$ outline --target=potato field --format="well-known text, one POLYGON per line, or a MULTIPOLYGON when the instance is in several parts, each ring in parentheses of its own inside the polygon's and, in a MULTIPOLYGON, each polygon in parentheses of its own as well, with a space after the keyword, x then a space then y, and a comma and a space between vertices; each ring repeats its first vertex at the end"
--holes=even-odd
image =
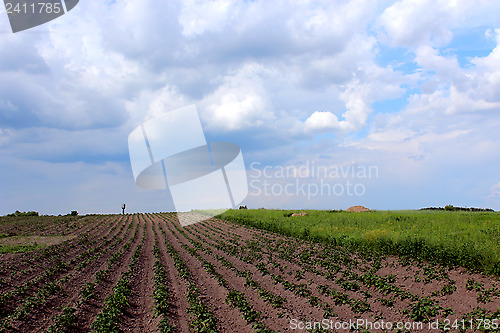
POLYGON ((307 332, 500 332, 500 284, 498 276, 456 266, 450 267, 407 256, 379 255, 302 237, 293 237, 215 218, 185 227, 180 226, 174 213, 66 216, 58 217, 0 217, 0 240, 24 236, 22 245, 9 243, 0 254, 0 332, 307 332))

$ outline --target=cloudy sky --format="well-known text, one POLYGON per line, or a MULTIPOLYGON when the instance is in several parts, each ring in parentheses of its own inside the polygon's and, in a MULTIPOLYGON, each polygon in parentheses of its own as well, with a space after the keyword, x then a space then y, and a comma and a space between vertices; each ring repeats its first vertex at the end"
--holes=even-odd
POLYGON ((250 207, 342 209, 358 203, 374 209, 413 209, 450 204, 500 209, 500 2, 495 0, 309 1, 230 1, 86 0, 62 17, 35 28, 13 34, 4 7, 0 13, 0 216, 18 210, 34 210, 47 214, 120 212, 121 203, 127 203, 128 211, 163 211, 173 209, 169 192, 144 190, 135 185, 129 158, 128 135, 139 123, 185 105, 196 104, 207 141, 228 141, 240 145, 248 173, 249 194, 243 203, 250 207))

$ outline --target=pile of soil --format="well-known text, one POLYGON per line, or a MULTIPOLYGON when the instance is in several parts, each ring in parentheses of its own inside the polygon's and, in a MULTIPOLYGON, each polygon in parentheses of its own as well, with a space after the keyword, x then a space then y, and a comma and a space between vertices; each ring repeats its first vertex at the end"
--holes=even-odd
POLYGON ((356 206, 353 206, 348 208, 346 211, 349 212, 364 212, 369 211, 371 210, 363 206, 359 205, 356 206))
POLYGON ((292 217, 297 216, 307 216, 308 214, 304 212, 300 212, 302 213, 294 213, 291 215, 292 217))

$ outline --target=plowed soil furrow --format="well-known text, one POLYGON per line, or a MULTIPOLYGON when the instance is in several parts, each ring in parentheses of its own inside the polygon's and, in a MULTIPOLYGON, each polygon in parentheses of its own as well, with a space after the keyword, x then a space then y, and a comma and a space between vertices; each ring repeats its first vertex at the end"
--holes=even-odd
MULTIPOLYGON (((66 278, 67 282, 61 283, 61 291, 49 297, 42 306, 32 310, 29 317, 13 325, 19 332, 40 331, 45 331, 52 322, 52 317, 59 312, 60 308, 65 305, 76 306, 81 299, 80 293, 79 293, 85 282, 89 281, 99 268, 104 265, 114 252, 118 248, 122 246, 132 234, 130 229, 127 233, 126 226, 116 237, 125 237, 116 245, 111 247, 111 243, 108 251, 104 252, 95 260, 83 269, 79 271, 73 268, 67 272, 62 276, 54 278, 54 281, 61 281, 62 278, 66 278)), ((126 223, 132 223, 131 216, 126 223)))
MULTIPOLYGON (((90 332, 96 318, 109 318, 98 314, 107 309, 106 300, 112 294, 117 295, 117 281, 126 281, 127 303, 110 322, 124 332, 157 332, 161 323, 174 325, 177 333, 199 331, 204 324, 198 319, 204 318, 209 325, 215 317, 217 332, 305 332, 303 329, 292 330, 292 322, 317 322, 326 318, 333 324, 357 320, 412 323, 423 321, 423 327, 409 332, 441 332, 443 329, 430 329, 429 322, 469 318, 476 324, 483 319, 500 321, 500 284, 498 278, 470 272, 462 268, 448 268, 406 258, 369 256, 342 248, 269 232, 213 218, 185 227, 180 226, 174 213, 88 216, 74 220, 54 219, 53 225, 45 217, 37 232, 86 235, 87 241, 82 236, 41 251, 34 251, 20 255, 0 255, 0 332, 46 332, 49 327, 58 327, 57 332, 90 332), (155 290, 161 292, 164 302, 159 316, 155 314, 155 290), (68 321, 60 320, 64 306, 74 309, 75 317, 68 321), (196 318, 195 313, 206 316, 196 318)), ((388 329, 336 329, 328 331, 396 332, 398 328, 388 329)), ((22 229, 31 232, 30 220, 24 220, 22 229)), ((102 320, 99 327, 109 327, 102 320)), ((15 230, 10 226, 4 226, 5 230, 15 230)), ((467 328, 467 332, 483 331, 467 328)))
POLYGON ((176 327, 178 332, 189 332, 189 314, 187 310, 189 306, 186 299, 187 289, 185 283, 179 275, 172 258, 168 253, 167 248, 167 244, 161 231, 168 232, 165 227, 165 222, 160 218, 156 216, 152 216, 151 219, 158 235, 158 243, 160 250, 162 263, 163 263, 166 269, 169 282, 169 289, 171 297, 171 305, 170 322, 176 327))
MULTIPOLYGON (((294 316, 302 316, 306 315, 300 311, 303 309, 308 309, 307 315, 315 314, 321 316, 322 312, 310 308, 305 300, 294 300, 293 305, 286 302, 283 306, 277 307, 271 305, 268 299, 261 296, 258 291, 265 292, 268 297, 270 292, 279 295, 287 299, 287 296, 295 296, 288 291, 278 287, 273 284, 265 285, 258 275, 259 275, 254 266, 241 261, 235 264, 233 262, 230 269, 221 265, 217 258, 223 257, 226 260, 225 264, 229 263, 228 257, 224 257, 226 253, 207 246, 210 251, 210 255, 200 252, 199 253, 203 259, 218 267, 218 273, 225 277, 232 289, 245 294, 248 301, 253 307, 258 309, 266 314, 261 320, 264 325, 268 328, 278 331, 286 325, 287 318, 294 316), (255 282, 254 278, 258 280, 259 290, 252 288, 251 281, 245 281, 249 278, 255 282), (250 273, 250 276, 242 276, 242 273, 250 273)), ((194 230, 190 227, 184 229, 186 236, 192 239, 198 236, 191 233, 194 230), (192 238, 188 234, 193 236, 192 238)), ((202 245, 208 244, 202 240, 202 245)), ((197 244, 198 248, 201 245, 197 244)))
MULTIPOLYGON (((269 254, 274 253, 274 248, 280 248, 284 246, 291 248, 290 252, 294 252, 306 250, 311 261, 317 260, 318 261, 325 260, 325 257, 314 256, 315 251, 316 255, 320 252, 329 251, 331 250, 319 244, 309 243, 305 244, 300 242, 296 239, 290 238, 284 238, 279 235, 275 235, 271 233, 266 234, 261 231, 250 229, 248 229, 248 234, 245 234, 245 229, 242 227, 237 228, 214 221, 214 224, 218 224, 218 228, 222 228, 220 230, 214 229, 209 229, 206 224, 200 226, 206 230, 219 234, 218 238, 230 242, 235 238, 238 240, 238 245, 245 247, 248 241, 257 241, 263 245, 263 252, 269 254), (237 229, 237 232, 228 231, 230 229, 234 230, 237 229), (252 235, 252 237, 247 236, 252 235)), ((357 264, 363 265, 363 260, 359 261, 356 261, 356 255, 345 251, 342 255, 357 264)), ((205 230, 200 230, 201 234, 205 233, 205 230)), ((195 231, 198 226, 195 227, 195 231)), ((340 250, 338 248, 334 250, 340 250)))
MULTIPOLYGON (((202 223, 194 225, 197 227, 202 227, 218 234, 222 237, 228 238, 237 237, 243 241, 262 237, 263 238, 272 241, 283 240, 283 236, 276 234, 256 229, 235 224, 231 224, 225 221, 220 220, 213 218, 211 218, 202 223)), ((294 242, 298 240, 290 239, 294 242)))
MULTIPOLYGON (((226 254, 222 252, 216 254, 217 249, 207 246, 203 248, 210 250, 210 255, 206 254, 202 250, 198 251, 198 255, 205 261, 217 268, 217 274, 220 274, 227 282, 231 290, 234 290, 244 294, 248 302, 254 307, 260 309, 264 309, 267 317, 263 317, 259 319, 267 328, 279 331, 280 325, 285 323, 283 318, 286 312, 286 307, 281 307, 277 309, 269 304, 263 297, 259 296, 258 292, 249 286, 245 276, 241 275, 249 272, 254 273, 250 270, 238 269, 233 264, 230 268, 224 267, 217 258, 217 255, 226 254), (268 318, 274 318, 271 320, 268 318)), ((188 240, 193 240, 198 241, 197 235, 192 234, 190 229, 192 226, 183 229, 184 231, 183 235, 188 240)), ((205 245, 202 240, 202 244, 196 244, 196 248, 205 245)), ((260 286, 260 291, 265 290, 261 284, 260 286)), ((277 290, 280 292, 285 290, 277 290)), ((252 269, 254 266, 250 265, 252 269)))
MULTIPOLYGON (((450 283, 456 284, 456 288, 466 290, 465 282, 469 280, 480 281, 485 289, 494 288, 491 278, 486 278, 480 274, 475 274, 468 272, 464 269, 447 269, 446 278, 436 280, 422 283, 414 281, 409 277, 423 277, 427 268, 435 269, 435 265, 423 264, 418 264, 422 267, 412 266, 405 266, 401 264, 397 258, 389 257, 383 261, 381 269, 376 272, 380 276, 385 276, 394 275, 396 282, 394 284, 415 295, 421 298, 438 290, 450 283)), ((440 297, 444 308, 456 304, 460 304, 462 309, 468 309, 465 312, 471 311, 482 304, 472 297, 465 300, 460 296, 460 292, 455 294, 440 297)), ((482 306, 485 308, 492 311, 496 310, 497 305, 493 302, 482 306)), ((354 269, 355 272, 362 273, 366 266, 361 269, 354 269)), ((325 258, 316 258, 312 256, 312 260, 325 260, 325 258)), ((296 261, 300 266, 300 262, 296 261)), ((324 272, 324 270, 320 269, 319 270, 324 272)))
MULTIPOLYGON (((75 277, 82 273, 76 271, 74 266, 75 264, 74 258, 65 261, 63 260, 59 261, 65 265, 49 278, 37 279, 42 276, 32 275, 31 279, 26 281, 31 284, 23 288, 21 292, 13 294, 2 306, 2 312, 4 316, 15 312, 24 309, 28 316, 24 315, 18 320, 14 315, 14 321, 8 318, 3 320, 10 323, 13 323, 13 327, 21 327, 24 325, 31 325, 32 322, 38 322, 40 317, 48 320, 47 310, 52 311, 50 304, 58 304, 58 299, 66 297, 65 290, 72 290, 70 286, 75 281, 75 277), (50 283, 55 283, 56 287, 62 289, 56 293, 52 292, 47 296, 39 296, 39 292, 44 288, 52 288, 50 283), (33 299, 40 299, 43 297, 43 300, 37 301, 38 305, 43 304, 43 306, 37 306, 29 308, 29 302, 33 302, 33 299)), ((89 249, 82 247, 81 253, 89 249)), ((76 281, 79 281, 77 276, 76 281)), ((40 326, 37 323, 36 327, 40 326)))
MULTIPOLYGON (((211 262, 215 265, 219 265, 219 271, 224 277, 228 278, 237 290, 246 293, 259 309, 264 309, 266 313, 273 320, 268 320, 269 328, 277 330, 287 325, 287 317, 291 317, 298 318, 312 315, 319 317, 323 317, 323 311, 317 307, 310 306, 309 297, 302 297, 295 294, 291 291, 284 288, 282 284, 276 284, 269 275, 262 275, 253 264, 246 263, 236 256, 229 255, 213 246, 208 238, 201 240, 202 244, 209 248, 213 255, 201 254, 205 259, 211 262), (218 262, 217 257, 221 257, 232 264, 232 267, 241 272, 250 272, 253 280, 258 282, 262 289, 289 300, 294 300, 285 302, 282 307, 276 308, 265 302, 256 290, 245 285, 245 277, 235 276, 234 270, 225 267, 218 262)), ((336 312, 337 315, 346 317, 354 315, 346 308, 336 312)), ((313 296, 322 297, 312 286, 313 296)), ((184 228, 188 232, 193 232, 193 229, 184 228)), ((322 282, 328 283, 327 280, 322 282)), ((331 306, 335 305, 331 302, 331 306)))
POLYGON ((136 268, 136 272, 131 281, 132 288, 131 295, 129 299, 129 305, 125 311, 124 319, 120 324, 120 328, 125 332, 154 332, 157 328, 157 323, 154 319, 153 305, 153 289, 154 267, 154 260, 153 251, 154 241, 153 226, 151 220, 147 217, 141 216, 146 226, 146 237, 141 251, 141 255, 136 268))
MULTIPOLYGON (((6 279, 0 292, 7 292, 38 275, 46 269, 55 265, 57 261, 63 261, 77 256, 81 253, 85 251, 87 247, 80 246, 77 239, 74 239, 61 244, 52 246, 52 249, 57 252, 56 258, 48 257, 50 258, 43 257, 36 260, 28 259, 17 264, 9 262, 5 263, 6 271, 3 273, 11 278, 6 279), (22 275, 15 273, 17 272, 23 272, 22 275)), ((111 229, 112 228, 106 227, 106 221, 102 227, 93 229, 93 232, 88 234, 88 239, 95 240, 98 242, 108 235, 111 229)), ((115 224, 120 223, 118 219, 115 224)), ((94 246, 92 243, 87 246, 94 246)))
POLYGON ((312 309, 306 299, 300 299, 290 291, 284 289, 282 286, 274 284, 269 277, 262 276, 255 266, 248 264, 213 247, 207 246, 214 255, 207 255, 201 251, 197 252, 206 260, 217 267, 217 272, 223 276, 228 282, 232 289, 244 293, 250 304, 261 311, 265 312, 268 318, 263 318, 263 323, 270 329, 278 331, 286 325, 289 317, 302 317, 308 315, 322 316, 323 313, 316 309, 312 309), (245 277, 236 275, 235 270, 245 273, 250 271, 252 280, 257 281, 262 289, 289 300, 293 300, 293 302, 286 301, 281 307, 274 307, 265 301, 256 290, 247 284, 245 277), (233 265, 234 269, 226 267, 220 263, 216 256, 222 257, 233 265))
MULTIPOLYGON (((365 302, 371 305, 371 310, 367 314, 363 314, 362 318, 368 318, 375 319, 374 316, 382 316, 384 319, 394 321, 408 319, 402 312, 410 306, 410 300, 397 301, 398 297, 395 298, 394 303, 399 303, 395 305, 381 306, 378 302, 379 299, 389 299, 386 295, 381 293, 374 289, 366 287, 361 284, 361 288, 354 292, 349 290, 342 292, 350 296, 351 299, 355 299, 367 292, 370 294, 370 298, 365 299, 365 302)), ((246 240, 250 238, 244 236, 240 227, 237 234, 231 232, 227 226, 223 232, 210 227, 207 221, 201 225, 193 225, 183 229, 192 232, 194 237, 201 237, 197 241, 215 246, 217 243, 209 238, 217 238, 220 242, 223 238, 227 244, 231 244, 234 236, 239 237, 246 240)), ((343 288, 330 279, 325 279, 326 272, 320 267, 315 267, 316 271, 323 273, 318 275, 309 272, 305 272, 299 282, 306 282, 311 288, 312 295, 321 299, 322 295, 318 294, 315 289, 319 286, 329 286, 341 290, 343 288)), ((288 281, 294 282, 293 273, 300 271, 303 266, 299 260, 285 260, 274 256, 273 262, 278 264, 279 270, 276 267, 268 269, 271 274, 280 274, 288 281)), ((417 299, 430 294, 443 286, 446 281, 436 282, 424 284, 420 283, 417 289, 414 285, 408 286, 408 283, 396 283, 395 285, 412 294, 417 295, 417 299)), ((458 314, 463 315, 473 310, 478 304, 474 300, 469 298, 468 303, 471 305, 464 309, 463 302, 458 302, 454 304, 449 300, 443 301, 448 298, 453 299, 453 297, 443 297, 442 295, 441 300, 447 306, 451 306, 458 314)), ((392 262, 384 264, 385 271, 380 273, 384 277, 394 271, 394 268, 403 268, 391 257, 392 262)), ((345 305, 335 307, 335 313, 343 312, 344 318, 353 318, 357 315, 345 305)), ((360 269, 349 267, 344 267, 343 270, 349 269, 351 273, 363 274, 370 265, 366 264, 359 265, 360 269)), ((233 264, 248 268, 247 263, 240 260, 234 255, 229 255, 230 260, 233 264)), ((485 310, 495 311, 500 303, 491 302, 482 306, 485 310)), ((256 279, 265 285, 266 277, 269 282, 268 276, 259 276, 255 269, 249 268, 253 273, 256 279)), ((456 281, 459 276, 450 270, 450 281, 456 281)), ((310 249, 317 250, 322 248, 314 244, 308 244, 310 249)), ((483 276, 483 285, 487 288, 492 286, 491 281, 488 284, 483 276)), ((272 253, 268 250, 262 250, 264 258, 272 253)), ((468 274, 468 279, 474 280, 480 277, 468 274)), ((238 240, 238 248, 244 248, 245 244, 238 240)), ((217 227, 223 228, 222 223, 216 221, 217 227)), ((254 260, 250 266, 257 264, 260 260, 254 260)), ((280 237, 274 237, 273 241, 279 241, 280 237)), ((324 258, 313 258, 311 259, 320 260, 324 260, 324 258)), ((308 315, 314 318, 318 318, 311 313, 308 315)), ((294 294, 296 300, 302 298, 294 294)), ((311 308, 311 305, 307 305, 303 308, 311 308)), ((460 297, 461 294, 456 293, 455 296, 460 297)), ((344 276, 342 274, 338 274, 339 278, 344 276)), ((326 299, 331 306, 331 300, 326 299)), ((219 251, 211 247, 214 252, 219 251)), ((290 239, 291 243, 297 240, 290 239)), ((227 259, 228 254, 223 254, 227 259)), ((457 287, 460 287, 460 283, 457 283, 457 287)), ((266 288, 271 287, 268 283, 266 288)), ((295 250, 300 249, 299 245, 295 250)), ((348 277, 347 282, 351 282, 348 277)), ((461 272, 462 275, 466 273, 461 272)))
MULTIPOLYGON (((104 221, 95 220, 91 220, 85 219, 86 223, 76 230, 71 229, 71 233, 67 231, 62 233, 68 235, 78 235, 88 233, 95 235, 98 231, 105 231, 105 226, 109 224, 107 220, 112 219, 116 219, 116 217, 103 217, 105 223, 101 223, 104 221)), ((29 261, 33 259, 39 259, 39 251, 32 251, 34 252, 20 253, 14 257, 10 258, 2 258, 2 262, 4 260, 7 262, 11 261, 13 265, 17 265, 26 264, 26 261, 29 261)), ((45 235, 45 233, 41 232, 29 232, 28 235, 45 235)))
MULTIPOLYGON (((181 256, 191 270, 203 295, 203 299, 213 312, 217 319, 220 332, 253 332, 251 328, 241 316, 238 310, 230 308, 225 302, 228 292, 228 290, 220 286, 217 281, 208 274, 198 261, 186 252, 181 246, 181 244, 188 244, 188 241, 184 239, 181 234, 177 240, 171 232, 166 232, 168 241, 181 256)), ((162 223, 166 226, 175 222, 167 220, 162 223)))
POLYGON ((175 267, 173 260, 167 251, 165 240, 161 232, 164 228, 164 221, 156 216, 152 216, 151 219, 154 227, 157 233, 159 249, 160 247, 161 260, 167 271, 169 289, 169 293, 171 296, 171 305, 170 322, 177 328, 178 332, 189 332, 189 315, 187 311, 189 306, 186 299, 187 289, 184 283, 180 277, 175 267))
MULTIPOLYGON (((310 293, 303 296, 295 294, 287 290, 283 289, 283 284, 278 284, 274 290, 280 295, 288 296, 289 299, 294 299, 293 306, 287 302, 284 306, 294 318, 299 318, 307 315, 316 317, 317 318, 322 316, 324 310, 320 310, 325 302, 331 307, 335 309, 335 313, 341 318, 353 318, 358 314, 353 312, 348 305, 336 305, 331 297, 326 297, 318 292, 318 286, 326 286, 340 290, 343 288, 331 279, 326 279, 323 275, 318 275, 308 272, 304 272, 301 265, 296 263, 278 258, 274 258, 273 262, 278 263, 277 268, 266 264, 269 273, 283 276, 286 280, 296 284, 307 284, 307 288, 310 293), (316 297, 320 300, 321 306, 312 306, 309 301, 311 296, 316 297), (297 272, 303 272, 303 278, 295 278, 297 272), (308 313, 303 313, 306 308, 308 313)), ((250 264, 244 261, 238 256, 232 255, 222 252, 222 256, 232 262, 234 266, 239 269, 251 271, 255 279, 260 282, 263 287, 272 291, 274 282, 269 275, 264 276, 255 268, 255 264, 262 262, 267 263, 267 261, 255 261, 250 264)), ((377 299, 388 298, 372 289, 362 287, 356 292, 348 290, 342 292, 348 295, 352 300, 365 301, 374 307, 373 300, 377 299), (370 292, 371 300, 364 300, 360 291, 370 292)), ((399 320, 403 319, 403 315, 397 315, 392 308, 381 308, 377 315, 383 314, 387 320, 399 320)), ((204 237, 208 234, 196 234, 203 238, 204 244, 210 244, 214 245, 210 239, 204 237)), ((363 317, 371 318, 377 314, 372 313, 367 313, 363 317)), ((400 304, 403 309, 408 306, 408 301, 404 301, 400 304)), ((211 248, 215 252, 221 252, 217 248, 211 248)), ((195 232, 196 227, 188 230, 195 232)))
MULTIPOLYGON (((64 234, 71 230, 71 233, 79 233, 89 231, 92 225, 96 225, 94 224, 99 223, 90 216, 79 216, 81 217, 76 217, 74 221, 63 223, 54 224, 44 229, 40 234, 47 235, 64 234)), ((38 234, 37 230, 34 230, 34 234, 38 234)))
MULTIPOLYGON (((36 266, 31 269, 27 271, 23 271, 22 277, 16 278, 14 281, 6 280, 6 285, 2 292, 7 292, 23 284, 24 282, 29 281, 37 277, 43 272, 48 269, 55 266, 58 262, 65 262, 69 264, 71 269, 71 265, 78 264, 73 260, 80 255, 89 250, 102 244, 107 236, 109 235, 110 230, 109 227, 103 238, 98 236, 89 244, 80 245, 73 242, 71 249, 67 249, 66 253, 62 252, 62 250, 66 250, 65 248, 59 251, 63 253, 50 260, 38 262, 36 266)), ((116 229, 112 232, 115 234, 120 230, 116 229)))
MULTIPOLYGON (((78 321, 74 332, 88 332, 91 330, 91 326, 95 317, 103 308, 105 299, 112 294, 112 288, 124 272, 128 270, 128 265, 137 246, 140 244, 142 236, 142 222, 138 220, 137 216, 134 216, 134 226, 131 230, 130 237, 127 241, 131 241, 131 245, 112 266, 110 271, 105 279, 97 283, 94 292, 94 297, 84 302, 80 303, 76 310, 75 314, 78 319, 78 321), (135 228, 138 228, 138 232, 135 238, 132 239, 135 228)), ((104 262, 97 272, 106 268, 108 264, 104 262)))

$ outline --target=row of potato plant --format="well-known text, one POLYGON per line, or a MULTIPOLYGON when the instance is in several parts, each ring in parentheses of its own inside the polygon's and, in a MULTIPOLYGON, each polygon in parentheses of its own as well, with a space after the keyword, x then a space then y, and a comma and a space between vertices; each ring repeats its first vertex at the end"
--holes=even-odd
POLYGON ((180 255, 175 249, 173 245, 168 241, 168 237, 164 229, 160 228, 162 234, 166 245, 167 251, 173 261, 179 277, 183 280, 186 286, 187 292, 186 298, 189 306, 188 311, 191 317, 190 326, 195 332, 217 332, 217 319, 208 306, 203 302, 201 293, 194 277, 190 269, 180 255))
MULTIPOLYGON (((143 231, 143 235, 141 243, 137 245, 129 264, 129 269, 124 273, 122 275, 116 284, 111 295, 106 298, 104 306, 101 312, 96 317, 92 325, 92 332, 99 333, 109 333, 120 332, 119 323, 120 316, 128 305, 128 299, 131 293, 131 286, 130 281, 139 260, 147 232, 143 231)), ((136 237, 139 229, 137 227, 134 236, 134 240, 136 237)), ((146 229, 146 224, 144 222, 143 229, 146 229)), ((111 266, 116 260, 118 259, 111 261, 111 266)), ((127 249, 130 247, 130 244, 127 249)))

